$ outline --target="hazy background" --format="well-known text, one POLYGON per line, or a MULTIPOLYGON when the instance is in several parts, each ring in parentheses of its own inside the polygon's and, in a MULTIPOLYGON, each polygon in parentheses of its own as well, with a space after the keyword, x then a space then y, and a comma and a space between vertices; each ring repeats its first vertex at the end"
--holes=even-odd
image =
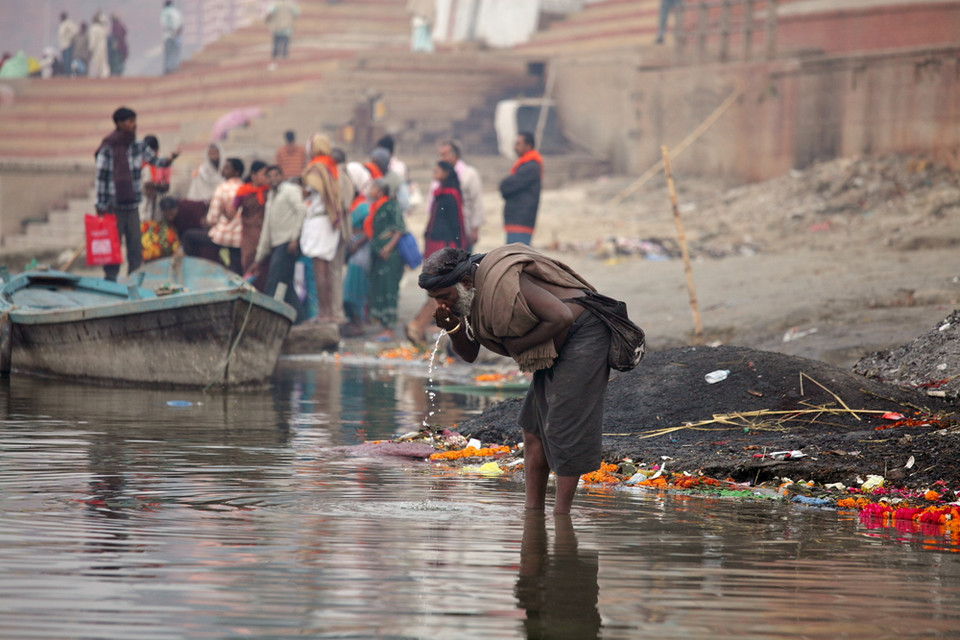
MULTIPOLYGON (((127 75, 159 75, 161 68, 161 41, 159 18, 164 0, 0 0, 0 51, 13 53, 22 49, 29 55, 39 57, 45 45, 56 46, 56 36, 60 13, 65 10, 75 22, 90 21, 99 9, 108 15, 115 11, 127 26, 130 55, 126 67, 127 75)), ((262 8, 263 0, 180 0, 176 3, 185 16, 185 29, 182 59, 186 59, 201 46, 201 39, 214 39, 215 33, 201 33, 213 25, 218 29, 230 30, 231 24, 257 14, 262 8)))

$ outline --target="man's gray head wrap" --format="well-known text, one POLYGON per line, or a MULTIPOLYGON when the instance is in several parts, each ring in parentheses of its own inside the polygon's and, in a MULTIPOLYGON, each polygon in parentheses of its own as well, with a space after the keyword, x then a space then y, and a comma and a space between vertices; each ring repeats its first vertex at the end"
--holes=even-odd
POLYGON ((381 147, 377 147, 370 154, 371 161, 375 163, 384 174, 388 171, 390 160, 390 155, 388 151, 381 147))
POLYGON ((465 251, 457 248, 447 247, 432 254, 425 262, 418 280, 419 287, 428 291, 454 286, 468 275, 472 276, 477 266, 486 254, 476 254, 472 255, 465 251))

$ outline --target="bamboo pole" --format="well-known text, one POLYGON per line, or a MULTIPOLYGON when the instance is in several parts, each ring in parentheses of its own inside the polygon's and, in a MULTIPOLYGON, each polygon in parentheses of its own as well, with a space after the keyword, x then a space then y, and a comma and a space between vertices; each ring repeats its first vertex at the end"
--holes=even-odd
POLYGON ((60 268, 61 271, 68 272, 79 257, 85 250, 85 244, 80 246, 70 255, 66 261, 60 268))
POLYGON ((694 324, 694 337, 702 337, 702 326, 694 283, 691 264, 683 225, 679 210, 671 168, 669 151, 666 146, 661 146, 665 174, 667 182, 669 195, 672 206, 674 219, 677 229, 678 241, 680 245, 684 264, 684 268, 694 324))
MULTIPOLYGON (((742 93, 742 86, 738 85, 731 93, 725 101, 692 132, 671 150, 672 157, 676 158, 701 136, 732 106, 742 93)), ((636 180, 609 201, 607 205, 614 206, 619 205, 622 201, 640 189, 645 183, 656 175, 664 166, 662 158, 636 180)))

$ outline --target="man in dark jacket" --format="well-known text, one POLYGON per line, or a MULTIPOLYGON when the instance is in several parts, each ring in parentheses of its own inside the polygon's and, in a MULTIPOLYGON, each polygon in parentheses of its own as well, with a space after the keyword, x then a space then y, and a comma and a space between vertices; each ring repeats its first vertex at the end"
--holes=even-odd
MULTIPOLYGON (((124 106, 113 112, 115 131, 104 138, 95 155, 96 165, 96 210, 99 215, 110 213, 115 214, 119 236, 126 240, 128 269, 128 274, 134 272, 142 263, 142 252, 139 210, 142 198, 141 177, 142 167, 146 164, 162 168, 168 167, 179 154, 179 150, 175 150, 168 158, 159 158, 151 147, 142 140, 136 140, 137 121, 135 112, 124 106)), ((116 280, 120 270, 120 265, 105 265, 104 270, 106 280, 116 280)))
POLYGON ((518 243, 530 245, 538 211, 543 171, 543 159, 535 147, 535 142, 533 133, 523 131, 518 134, 514 148, 518 158, 507 177, 502 180, 499 187, 504 200, 504 221, 507 244, 518 243))

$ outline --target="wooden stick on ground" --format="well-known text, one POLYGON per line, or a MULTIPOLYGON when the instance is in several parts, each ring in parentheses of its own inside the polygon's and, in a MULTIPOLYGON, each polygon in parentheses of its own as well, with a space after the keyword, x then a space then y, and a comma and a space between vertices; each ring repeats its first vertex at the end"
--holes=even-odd
MULTIPOLYGON (((738 85, 726 100, 692 132, 671 150, 672 157, 676 158, 701 136, 732 106, 742 93, 742 86, 738 85)), ((662 158, 631 184, 611 199, 608 204, 612 206, 616 206, 641 188, 645 183, 656 175, 664 166, 662 158)))
POLYGON ((75 262, 84 251, 85 249, 85 244, 79 247, 73 252, 65 263, 60 268, 61 271, 68 272, 72 267, 75 262))
MULTIPOLYGON (((869 415, 884 414, 886 410, 869 410, 865 409, 853 410, 848 408, 840 409, 823 406, 812 409, 802 410, 769 410, 765 409, 727 414, 714 414, 712 419, 695 422, 689 422, 683 425, 655 430, 651 432, 635 436, 639 439, 652 438, 687 429, 697 431, 729 431, 730 427, 720 427, 708 428, 707 425, 715 424, 726 425, 738 429, 744 426, 748 426, 753 430, 779 431, 786 429, 782 426, 789 418, 772 423, 750 423, 746 418, 763 418, 777 416, 795 416, 815 414, 814 420, 821 414, 850 414, 856 416, 860 420, 859 414, 869 415), (740 423, 736 419, 743 420, 740 423)), ((627 436, 635 434, 604 434, 613 435, 627 436)))
POLYGON ((800 373, 801 385, 803 378, 805 378, 811 381, 829 394, 848 412, 859 421, 862 419, 853 411, 849 407, 838 395, 808 375, 801 371, 800 373))
POLYGON ((694 335, 698 337, 702 336, 703 330, 692 273, 692 268, 683 225, 679 210, 670 163, 670 156, 666 146, 662 146, 661 149, 670 200, 672 205, 674 219, 677 229, 678 240, 680 244, 694 324, 694 335))

